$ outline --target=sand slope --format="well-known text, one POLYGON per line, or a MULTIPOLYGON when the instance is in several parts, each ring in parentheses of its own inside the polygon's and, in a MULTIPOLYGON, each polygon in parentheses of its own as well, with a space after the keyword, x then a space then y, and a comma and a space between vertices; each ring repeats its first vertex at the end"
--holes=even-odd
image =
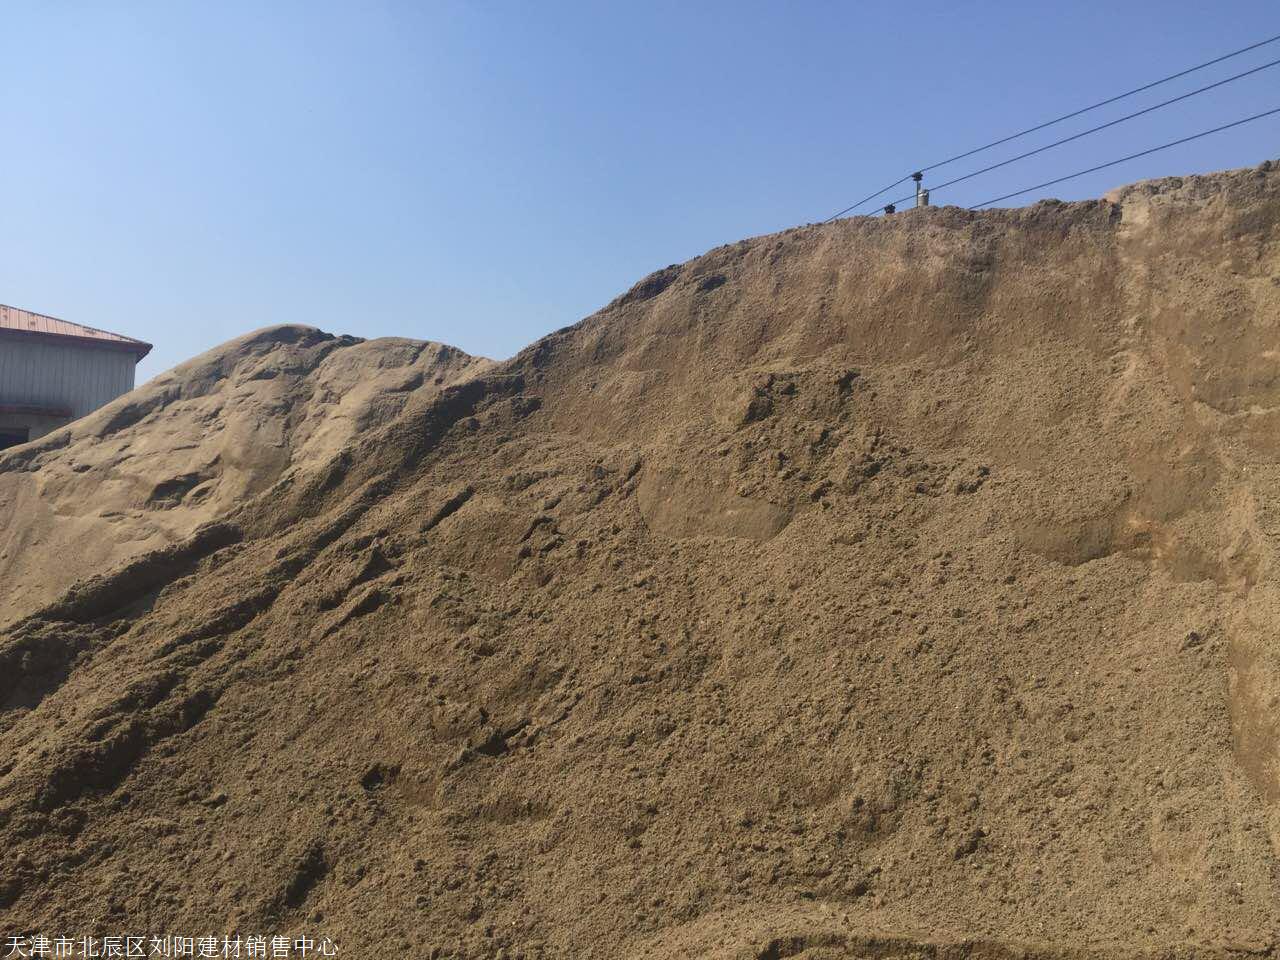
MULTIPOLYGON (((256 438, 199 507, 171 506, 186 525, 162 530, 141 498, 118 527, 175 541, 158 553, 121 546, 74 572, 131 562, 78 585, 0 636, 0 899, 8 927, 57 931, 307 932, 375 957, 1270 957, 1280 928, 1280 784, 1277 762, 1280 487, 1280 169, 1263 168, 1135 185, 1101 201, 971 213, 945 207, 809 227, 733 244, 650 276, 596 315, 484 370, 455 355, 364 428, 309 409, 317 375, 261 374, 290 387, 276 406, 256 391, 253 338, 225 348, 230 381, 211 375, 206 398, 248 388, 256 438), (281 436, 306 469, 286 467, 270 445, 281 436)), ((116 430, 82 428, 42 449, 37 477, 0 458, 2 483, 71 483, 78 462, 106 463, 112 443, 144 448, 164 438, 166 405, 116 430)), ((280 360, 318 348, 320 334, 292 328, 280 360)), ((218 442, 188 425, 185 430, 208 463, 218 442)), ((52 576, 17 605, 58 592, 52 576)), ((113 482, 107 470, 78 499, 113 482)))

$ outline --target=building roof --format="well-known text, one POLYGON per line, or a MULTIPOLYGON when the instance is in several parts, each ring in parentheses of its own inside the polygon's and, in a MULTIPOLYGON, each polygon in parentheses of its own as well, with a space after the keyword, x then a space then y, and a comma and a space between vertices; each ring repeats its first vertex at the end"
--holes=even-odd
POLYGON ((139 361, 151 351, 152 345, 143 341, 118 334, 0 304, 0 337, 7 336, 58 342, 72 342, 82 345, 133 352, 139 361))

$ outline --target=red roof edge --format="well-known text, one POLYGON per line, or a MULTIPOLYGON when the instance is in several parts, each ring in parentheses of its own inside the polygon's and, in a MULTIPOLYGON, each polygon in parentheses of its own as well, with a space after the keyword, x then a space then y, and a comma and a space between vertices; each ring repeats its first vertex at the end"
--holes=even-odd
POLYGON ((0 303, 0 334, 17 335, 46 342, 71 343, 88 346, 122 350, 133 353, 139 361, 151 351, 153 345, 124 335, 0 303))

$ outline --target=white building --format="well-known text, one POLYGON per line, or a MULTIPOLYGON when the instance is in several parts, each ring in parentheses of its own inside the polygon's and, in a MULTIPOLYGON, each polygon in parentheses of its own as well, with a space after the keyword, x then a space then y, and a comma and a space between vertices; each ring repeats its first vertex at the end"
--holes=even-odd
POLYGON ((95 410, 134 388, 136 364, 152 349, 150 344, 131 338, 0 304, 0 449, 32 440, 95 410))

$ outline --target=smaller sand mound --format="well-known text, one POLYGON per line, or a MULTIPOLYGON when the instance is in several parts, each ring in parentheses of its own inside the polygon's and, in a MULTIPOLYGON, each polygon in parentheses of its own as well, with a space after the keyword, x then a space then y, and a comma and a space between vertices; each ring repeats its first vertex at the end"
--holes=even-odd
POLYGON ((490 362, 438 343, 395 338, 368 341, 331 335, 309 327, 291 325, 268 328, 240 337, 179 366, 85 418, 43 438, 0 455, 0 509, 13 519, 0 528, 0 578, 12 585, 0 598, 0 622, 10 621, 57 597, 75 581, 190 535, 200 525, 223 516, 292 472, 304 473, 320 465, 362 433, 399 413, 410 395, 429 396, 486 368, 490 362))

